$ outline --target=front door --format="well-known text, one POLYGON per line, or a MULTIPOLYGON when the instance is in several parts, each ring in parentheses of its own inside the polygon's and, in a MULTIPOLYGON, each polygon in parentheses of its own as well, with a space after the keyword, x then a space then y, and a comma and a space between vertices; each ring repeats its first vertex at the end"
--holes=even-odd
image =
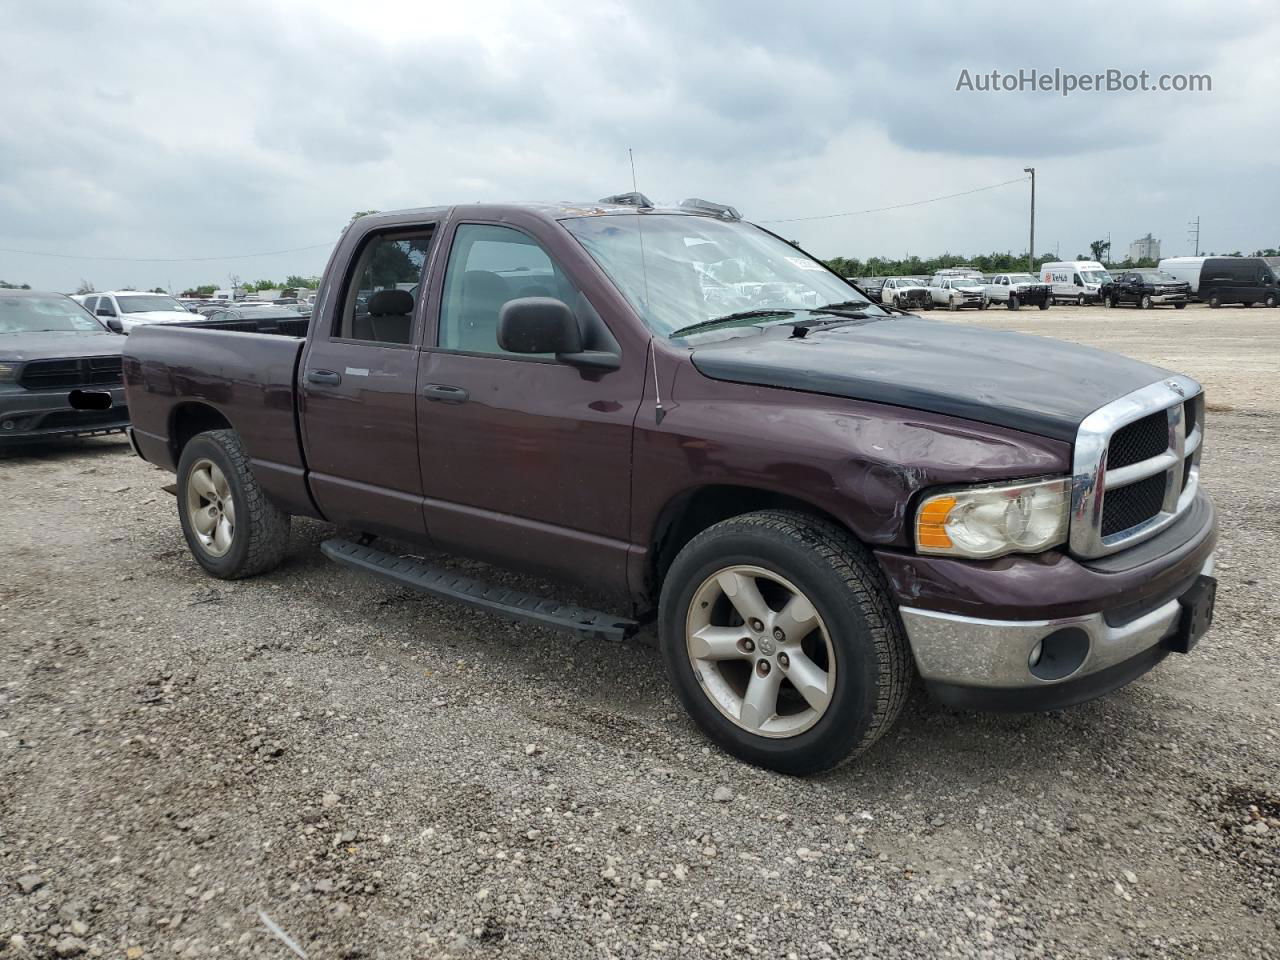
POLYGON ((416 302, 432 237, 432 225, 371 234, 355 258, 355 267, 329 296, 299 370, 302 419, 312 492, 325 518, 361 531, 401 537, 423 537, 422 486, 417 445, 416 385, 421 314, 416 302))
POLYGON ((642 391, 645 358, 642 350, 623 351, 621 369, 606 371, 578 369, 548 356, 509 353, 498 347, 498 312, 507 301, 523 297, 555 297, 570 305, 585 329, 612 338, 582 288, 532 235, 509 225, 465 222, 456 226, 440 291, 436 335, 422 353, 419 377, 418 418, 426 523, 432 542, 461 553, 549 575, 589 581, 611 593, 626 587, 632 426, 642 391))

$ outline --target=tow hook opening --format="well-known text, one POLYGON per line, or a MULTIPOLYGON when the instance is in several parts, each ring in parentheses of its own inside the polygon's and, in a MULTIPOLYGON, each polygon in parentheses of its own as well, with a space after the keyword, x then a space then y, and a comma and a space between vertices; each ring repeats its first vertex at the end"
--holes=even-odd
POLYGON ((103 411, 111 409, 113 405, 113 400, 110 392, 106 391, 72 390, 67 397, 72 409, 91 411, 103 411))
POLYGON ((1090 639, 1086 631, 1078 627, 1068 627, 1056 631, 1041 639, 1031 651, 1028 661, 1029 671, 1040 680, 1055 681, 1068 677, 1081 667, 1089 652, 1090 639))

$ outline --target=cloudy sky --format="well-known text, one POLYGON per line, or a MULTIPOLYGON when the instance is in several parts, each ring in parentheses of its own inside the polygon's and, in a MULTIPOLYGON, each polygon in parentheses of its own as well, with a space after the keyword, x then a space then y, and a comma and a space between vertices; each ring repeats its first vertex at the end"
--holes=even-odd
MULTIPOLYGON (((1109 232, 1118 252, 1150 230, 1169 254, 1190 253, 1186 222, 1201 215, 1204 248, 1222 251, 1280 246, 1280 125, 1280 5, 1253 3, 1072 4, 1043 11, 983 3, 791 4, 745 0, 666 2, 295 0, 200 2, 0 0, 0 279, 69 291, 83 278, 97 286, 183 286, 320 272, 330 244, 353 211, 501 199, 593 199, 631 187, 626 149, 634 148, 640 189, 658 199, 698 196, 729 202, 758 222, 856 211, 948 195, 1021 177, 1024 165, 1037 167, 1037 249, 1070 258, 1109 232), (1211 93, 957 92, 959 75, 1031 69, 1211 74, 1211 93), (270 257, 243 255, 311 247, 270 257)), ((777 229, 823 257, 1026 250, 1028 187, 1018 183, 949 200, 876 213, 778 225, 777 229)))

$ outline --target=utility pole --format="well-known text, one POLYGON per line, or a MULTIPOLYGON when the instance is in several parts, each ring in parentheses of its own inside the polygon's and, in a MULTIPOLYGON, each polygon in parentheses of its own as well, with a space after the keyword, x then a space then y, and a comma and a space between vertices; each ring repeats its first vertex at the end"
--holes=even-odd
POLYGON ((1031 174, 1031 191, 1030 224, 1029 261, 1028 259, 1029 272, 1035 273, 1035 254, 1034 249, 1035 227, 1035 167, 1028 167, 1023 170, 1031 174))
POLYGON ((1194 239, 1195 247, 1195 255, 1199 257, 1200 233, 1200 215, 1196 219, 1188 224, 1188 236, 1194 239))

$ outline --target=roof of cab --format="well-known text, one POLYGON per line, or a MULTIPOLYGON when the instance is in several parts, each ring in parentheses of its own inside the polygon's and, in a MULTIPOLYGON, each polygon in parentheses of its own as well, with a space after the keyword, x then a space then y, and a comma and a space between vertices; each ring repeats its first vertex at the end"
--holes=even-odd
POLYGON ((593 216, 630 215, 653 215, 657 214, 695 216, 724 219, 712 211, 688 206, 660 206, 644 207, 626 203, 611 203, 600 201, 576 203, 568 201, 549 202, 529 201, 479 202, 475 204, 413 208, 368 214, 353 222, 380 221, 398 224, 408 221, 441 218, 456 210, 467 208, 484 215, 500 214, 504 211, 517 210, 554 220, 559 220, 593 216))

